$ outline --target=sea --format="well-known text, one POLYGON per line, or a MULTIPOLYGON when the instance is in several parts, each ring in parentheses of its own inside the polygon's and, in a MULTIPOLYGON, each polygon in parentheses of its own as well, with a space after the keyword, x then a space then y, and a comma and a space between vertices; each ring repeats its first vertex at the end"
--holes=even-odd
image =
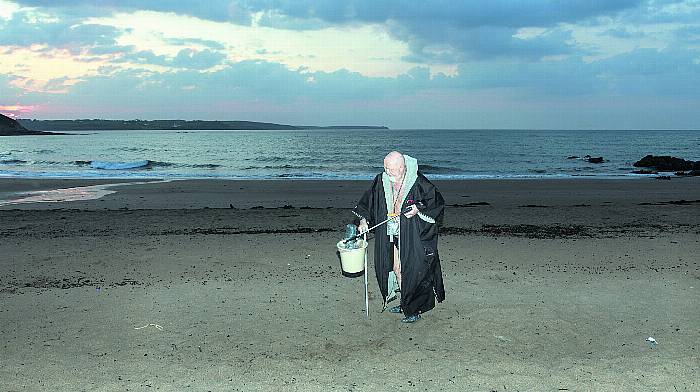
POLYGON ((404 130, 338 129, 331 130, 220 131, 153 130, 73 132, 64 135, 0 137, 0 177, 32 178, 256 179, 369 179, 382 170, 382 159, 390 151, 397 150, 417 158, 420 170, 432 179, 571 178, 642 178, 647 176, 633 173, 633 163, 648 154, 673 156, 689 160, 700 160, 700 131, 683 130, 465 130, 418 129, 404 130), (589 163, 585 156, 602 157, 603 163, 589 163))

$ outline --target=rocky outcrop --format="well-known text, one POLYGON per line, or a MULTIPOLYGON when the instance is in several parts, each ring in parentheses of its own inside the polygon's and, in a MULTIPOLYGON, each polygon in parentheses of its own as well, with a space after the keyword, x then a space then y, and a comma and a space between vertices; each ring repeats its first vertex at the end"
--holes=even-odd
POLYGON ((604 158, 602 157, 593 157, 589 155, 586 155, 584 158, 587 162, 592 163, 602 163, 604 162, 604 158))
POLYGON ((700 170, 700 161, 690 161, 676 157, 647 155, 632 165, 635 167, 642 167, 655 169, 656 171, 660 171, 671 172, 669 171, 679 172, 693 170, 700 170))
POLYGON ((30 135, 35 135, 42 134, 41 132, 33 131, 26 129, 15 120, 9 117, 0 114, 0 136, 30 135))

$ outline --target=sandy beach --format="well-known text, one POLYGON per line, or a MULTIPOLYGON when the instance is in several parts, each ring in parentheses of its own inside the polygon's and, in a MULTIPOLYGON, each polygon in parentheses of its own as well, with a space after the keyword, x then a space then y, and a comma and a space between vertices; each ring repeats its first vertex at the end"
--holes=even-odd
MULTIPOLYGON (((370 278, 370 317, 365 319, 363 279, 342 277, 335 246, 367 181, 219 181, 195 180, 116 185, 100 199, 63 202, 4 203, 0 207, 0 391, 273 391, 637 391, 700 391, 700 181, 696 178, 674 178, 670 182, 649 178, 626 180, 504 180, 436 181, 448 204, 439 242, 447 299, 413 325, 400 324, 400 316, 382 312, 376 281, 370 278)), ((31 192, 127 182, 123 180, 36 180, 0 179, 0 199, 6 201, 32 196, 31 192)))

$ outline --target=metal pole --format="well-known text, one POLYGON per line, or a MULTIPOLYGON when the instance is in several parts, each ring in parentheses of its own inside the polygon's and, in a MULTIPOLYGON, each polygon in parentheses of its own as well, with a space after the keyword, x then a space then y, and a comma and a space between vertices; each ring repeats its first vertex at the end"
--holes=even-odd
POLYGON ((364 274, 365 296, 365 310, 366 310, 365 314, 367 319, 369 318, 369 314, 368 291, 368 276, 367 249, 368 245, 367 240, 367 235, 365 232, 364 237, 365 244, 364 265, 364 274))
POLYGON ((350 238, 343 240, 343 244, 356 239, 363 235, 365 235, 365 239, 366 238, 366 234, 379 226, 384 224, 391 220, 395 219, 399 216, 397 215, 396 215, 385 220, 369 228, 365 231, 361 232, 350 238))

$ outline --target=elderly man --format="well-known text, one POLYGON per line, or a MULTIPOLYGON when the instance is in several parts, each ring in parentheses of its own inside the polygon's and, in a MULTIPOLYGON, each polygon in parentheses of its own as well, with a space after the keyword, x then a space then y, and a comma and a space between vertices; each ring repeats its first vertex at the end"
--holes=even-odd
POLYGON ((383 310, 387 308, 388 303, 396 298, 397 291, 401 293, 400 305, 390 308, 390 313, 404 313, 403 323, 413 323, 421 318, 420 314, 431 310, 435 305, 435 298, 441 303, 445 297, 441 268, 437 249, 438 227, 441 223, 444 207, 444 199, 437 189, 418 169, 417 159, 394 151, 384 158, 384 172, 376 176, 370 189, 366 191, 352 212, 360 218, 360 232, 367 231, 368 225, 378 223, 392 217, 385 226, 378 227, 375 237, 374 258, 376 276, 384 302, 383 310))

